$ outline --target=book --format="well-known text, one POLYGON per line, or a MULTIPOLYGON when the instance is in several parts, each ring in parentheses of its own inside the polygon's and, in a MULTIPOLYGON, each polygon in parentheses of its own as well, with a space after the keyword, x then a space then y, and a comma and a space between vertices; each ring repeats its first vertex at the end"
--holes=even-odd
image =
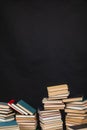
POLYGON ((66 113, 70 112, 71 113, 76 113, 83 114, 87 113, 87 109, 83 110, 79 110, 71 109, 66 108, 65 111, 66 113))
POLYGON ((79 105, 83 106, 87 105, 87 100, 84 100, 80 101, 76 101, 67 103, 67 105, 79 105))
POLYGON ((66 108, 78 110, 82 110, 87 109, 87 106, 82 107, 84 106, 80 107, 82 106, 67 106, 66 108))
POLYGON ((38 109, 38 113, 40 114, 53 113, 57 112, 59 113, 61 112, 57 109, 58 110, 42 110, 38 109))
POLYGON ((83 117, 87 117, 87 113, 85 114, 73 113, 67 113, 67 117, 68 116, 80 117, 80 118, 83 117))
POLYGON ((53 100, 58 99, 67 99, 68 95, 69 97, 70 92, 68 90, 68 93, 55 95, 54 96, 50 96, 48 97, 52 100, 55 99, 53 100))
POLYGON ((29 105, 29 104, 22 100, 18 101, 16 105, 20 108, 22 109, 28 114, 32 115, 36 113, 36 109, 29 105))
POLYGON ((77 101, 82 101, 83 99, 82 95, 81 97, 70 98, 64 99, 63 100, 64 103, 72 102, 77 101))
POLYGON ((7 127, 5 128, 9 127, 18 126, 17 122, 14 120, 12 121, 4 122, 0 122, 0 129, 3 128, 4 128, 7 127))
POLYGON ((21 109, 21 108, 14 104, 15 101, 14 100, 10 100, 8 103, 9 106, 17 112, 21 114, 29 115, 28 114, 28 113, 21 109))
POLYGON ((48 96, 55 96, 61 94, 67 94, 68 92, 68 90, 57 90, 59 91, 48 92, 48 96))
POLYGON ((77 123, 86 123, 87 122, 87 118, 81 119, 82 118, 78 118, 72 117, 74 118, 68 117, 66 117, 66 121, 69 121, 77 123))
POLYGON ((54 110, 55 109, 64 109, 65 105, 66 104, 60 104, 54 105, 50 104, 52 105, 46 105, 45 103, 44 108, 45 110, 50 109, 54 110))
POLYGON ((86 124, 82 124, 73 126, 69 126, 69 130, 87 130, 87 122, 86 124))
POLYGON ((48 91, 53 91, 56 90, 54 91, 59 90, 63 90, 68 89, 68 85, 67 84, 63 84, 61 85, 49 86, 47 88, 48 91))
POLYGON ((42 99, 42 103, 49 103, 47 104, 54 103, 63 103, 63 101, 61 100, 57 100, 59 99, 55 100, 51 100, 50 98, 50 101, 48 97, 47 99, 46 97, 42 99))

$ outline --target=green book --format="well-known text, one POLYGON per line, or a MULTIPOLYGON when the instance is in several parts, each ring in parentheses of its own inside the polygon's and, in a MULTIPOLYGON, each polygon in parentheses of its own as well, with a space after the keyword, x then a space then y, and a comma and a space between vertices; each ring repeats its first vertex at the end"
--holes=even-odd
POLYGON ((29 114, 32 115, 36 113, 36 109, 34 108, 23 100, 19 100, 16 105, 22 109, 29 114))

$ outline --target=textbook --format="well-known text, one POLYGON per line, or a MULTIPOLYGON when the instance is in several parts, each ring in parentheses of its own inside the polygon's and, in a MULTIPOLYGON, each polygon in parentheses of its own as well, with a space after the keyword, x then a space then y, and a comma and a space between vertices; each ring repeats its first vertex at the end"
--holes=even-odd
POLYGON ((32 115, 36 113, 36 109, 31 106, 24 101, 25 100, 22 100, 18 101, 16 105, 21 109, 23 110, 28 114, 32 115))

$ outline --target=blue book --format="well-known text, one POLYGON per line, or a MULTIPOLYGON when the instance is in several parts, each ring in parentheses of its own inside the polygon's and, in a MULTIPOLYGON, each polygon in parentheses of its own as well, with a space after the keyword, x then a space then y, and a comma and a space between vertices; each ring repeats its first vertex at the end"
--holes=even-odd
POLYGON ((25 111, 29 114, 32 115, 36 113, 36 109, 34 108, 24 101, 23 100, 19 100, 16 105, 25 111))
POLYGON ((0 128, 5 127, 11 127, 18 126, 17 122, 14 120, 12 121, 4 122, 0 122, 0 128))

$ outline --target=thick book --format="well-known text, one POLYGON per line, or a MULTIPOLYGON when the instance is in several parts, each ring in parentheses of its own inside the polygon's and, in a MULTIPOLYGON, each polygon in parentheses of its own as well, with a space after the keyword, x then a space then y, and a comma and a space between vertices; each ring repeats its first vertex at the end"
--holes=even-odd
POLYGON ((77 125, 73 126, 69 126, 70 130, 87 130, 87 123, 85 124, 77 125))
POLYGON ((68 89, 68 85, 66 84, 61 84, 61 85, 49 86, 48 85, 47 90, 51 92, 51 91, 62 90, 68 89))
POLYGON ((36 109, 29 105, 29 104, 22 100, 21 100, 19 101, 18 101, 16 105, 22 109, 29 114, 32 115, 36 113, 36 109))
POLYGON ((21 109, 21 108, 14 104, 15 101, 14 100, 10 100, 8 103, 8 104, 12 109, 21 114, 29 115, 28 114, 28 113, 21 109))

